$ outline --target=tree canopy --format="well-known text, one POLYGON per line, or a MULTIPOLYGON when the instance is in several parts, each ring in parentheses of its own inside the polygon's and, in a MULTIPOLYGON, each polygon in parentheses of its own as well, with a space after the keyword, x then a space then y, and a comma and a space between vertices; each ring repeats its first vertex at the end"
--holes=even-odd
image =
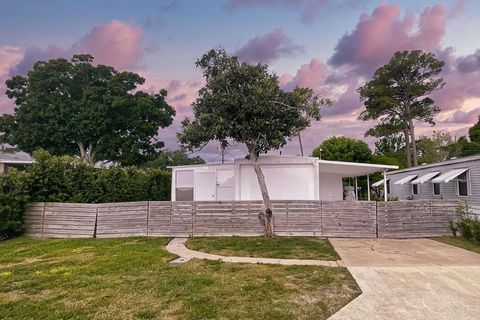
POLYGON ((296 88, 290 92, 283 91, 279 85, 278 77, 269 71, 267 65, 240 63, 236 57, 228 55, 224 49, 207 51, 196 63, 197 67, 201 68, 206 82, 205 86, 199 90, 199 95, 196 101, 192 104, 194 119, 186 118, 182 123, 182 132, 177 136, 183 147, 189 150, 193 150, 201 148, 211 141, 218 141, 223 149, 232 142, 244 144, 248 151, 248 156, 252 161, 258 180, 264 202, 265 211, 260 218, 265 228, 265 235, 272 235, 271 214, 271 205, 262 170, 256 161, 260 155, 281 147, 287 143, 289 137, 297 134, 309 125, 310 120, 320 120, 320 107, 332 103, 328 100, 320 98, 309 88, 296 88))
POLYGON ((152 168, 166 168, 169 166, 192 165, 193 164, 203 164, 206 162, 202 158, 198 156, 194 157, 190 157, 185 153, 180 150, 171 151, 169 150, 164 150, 159 153, 156 158, 146 163, 143 167, 152 168))
POLYGON ((405 152, 407 167, 418 164, 417 159, 416 140, 413 120, 418 120, 434 125, 434 118, 440 111, 439 107, 435 105, 434 101, 429 95, 442 88, 445 84, 442 78, 438 77, 445 63, 436 59, 434 54, 424 52, 420 50, 406 51, 396 52, 387 64, 378 69, 371 80, 358 89, 361 99, 364 103, 366 109, 361 113, 359 120, 379 120, 378 124, 373 128, 367 131, 366 135, 382 137, 394 134, 402 133, 405 140, 405 152))
POLYGON ((166 101, 167 92, 163 90, 154 95, 137 89, 145 81, 140 75, 130 72, 119 72, 110 66, 102 65, 93 65, 94 58, 89 54, 73 55, 72 60, 58 59, 37 62, 26 76, 17 75, 6 81, 8 97, 14 100, 16 106, 14 115, 4 115, 0 119, 0 131, 6 132, 4 140, 30 153, 37 149, 42 148, 56 155, 78 155, 90 162, 105 160, 113 161, 127 165, 139 164, 153 158, 164 144, 156 138, 159 128, 164 128, 172 123, 175 111, 166 101))
POLYGON ((323 141, 317 148, 312 151, 312 156, 319 157, 324 160, 353 162, 366 163, 370 163, 372 159, 372 153, 368 145, 363 141, 345 137, 339 137, 333 136, 323 141))

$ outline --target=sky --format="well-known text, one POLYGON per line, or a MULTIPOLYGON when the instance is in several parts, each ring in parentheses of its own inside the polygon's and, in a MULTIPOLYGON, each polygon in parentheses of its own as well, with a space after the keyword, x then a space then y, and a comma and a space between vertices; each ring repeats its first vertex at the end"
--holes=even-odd
MULTIPOLYGON (((3 1, 0 13, 0 114, 13 112, 13 102, 6 97, 4 81, 14 75, 27 73, 36 61, 62 57, 69 58, 76 53, 92 53, 96 63, 112 65, 117 69, 137 72, 147 80, 142 90, 155 92, 163 88, 168 89, 168 102, 175 107, 177 114, 173 125, 159 132, 159 139, 165 142, 167 149, 177 149, 176 133, 183 118, 191 115, 191 104, 204 83, 200 71, 195 66, 195 60, 210 49, 221 47, 249 63, 266 62, 279 77, 282 88, 288 90, 298 85, 312 88, 322 96, 332 98, 335 102, 333 106, 323 111, 323 118, 301 133, 306 156, 327 137, 334 135, 361 139, 373 146, 375 139, 364 136, 365 131, 376 123, 356 120, 363 109, 356 90, 372 77, 375 70, 387 62, 395 51, 419 49, 433 53, 446 64, 441 74, 447 85, 432 97, 442 111, 436 118, 436 127, 417 122, 416 135, 430 135, 433 130, 446 130, 458 137, 465 134, 480 115, 480 21, 480 1, 472 0, 431 1, 317 0, 163 0, 147 0, 127 1, 113 0, 53 1, 22 0, 18 1, 3 1)), ((199 154, 211 163, 220 160, 218 144, 212 143, 199 154)), ((294 137, 282 150, 282 154, 296 154, 300 152, 298 140, 294 137)), ((245 156, 245 149, 238 145, 232 145, 226 151, 226 158, 245 156)))

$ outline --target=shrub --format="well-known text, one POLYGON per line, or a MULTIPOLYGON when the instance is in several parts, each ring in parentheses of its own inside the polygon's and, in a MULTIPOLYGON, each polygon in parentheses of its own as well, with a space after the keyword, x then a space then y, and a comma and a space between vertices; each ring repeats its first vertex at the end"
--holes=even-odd
POLYGON ((21 234, 23 231, 23 212, 26 204, 29 200, 28 191, 29 180, 28 182, 28 174, 11 169, 8 175, 0 175, 0 240, 8 239, 21 234))
POLYGON ((21 234, 23 227, 23 213, 26 202, 32 201, 95 203, 110 202, 141 201, 170 200, 171 180, 171 175, 168 171, 159 169, 141 169, 133 167, 114 167, 106 169, 99 169, 76 158, 68 156, 55 157, 44 151, 34 152, 35 163, 26 170, 22 172, 11 170, 8 174, 0 176, 0 240, 12 237, 21 234))
POLYGON ((450 229, 455 237, 458 231, 466 240, 474 240, 480 242, 480 220, 473 216, 467 204, 464 205, 461 205, 457 207, 456 211, 459 217, 458 221, 455 222, 451 221, 450 224, 450 229))

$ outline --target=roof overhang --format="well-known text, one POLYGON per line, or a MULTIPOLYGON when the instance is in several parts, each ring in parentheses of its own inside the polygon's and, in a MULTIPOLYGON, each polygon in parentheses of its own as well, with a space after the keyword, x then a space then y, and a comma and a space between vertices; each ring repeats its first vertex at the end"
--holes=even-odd
POLYGON ((0 163, 9 164, 32 164, 35 162, 32 160, 0 160, 0 163))
POLYGON ((319 166, 319 171, 322 173, 329 173, 342 175, 342 177, 346 177, 363 176, 372 174, 378 172, 394 169, 398 169, 398 166, 390 165, 374 164, 362 163, 348 162, 336 161, 322 160, 318 160, 319 166))
MULTIPOLYGON (((384 183, 384 179, 382 179, 376 182, 371 185, 373 187, 378 187, 383 185, 384 183)), ((387 178, 386 181, 389 181, 390 179, 391 178, 387 178)))

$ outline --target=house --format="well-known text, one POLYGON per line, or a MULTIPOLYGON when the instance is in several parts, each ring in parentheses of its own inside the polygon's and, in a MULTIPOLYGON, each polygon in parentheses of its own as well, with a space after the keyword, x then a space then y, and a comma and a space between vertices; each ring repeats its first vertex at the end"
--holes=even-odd
POLYGON ((31 165, 34 161, 29 155, 23 152, 4 152, 0 151, 0 174, 8 173, 7 172, 9 168, 23 168, 27 165, 31 165))
MULTIPOLYGON (((480 212, 480 156, 468 157, 448 160, 443 162, 425 165, 399 170, 388 172, 387 177, 387 185, 388 195, 392 197, 398 197, 399 200, 412 199, 432 199, 461 200, 467 202, 474 212, 480 212)), ((378 186, 384 183, 383 180, 378 182, 378 186)), ((375 187, 377 183, 371 185, 375 187)))
MULTIPOLYGON (((272 200, 324 200, 339 201, 344 200, 344 189, 342 179, 348 177, 368 176, 376 172, 383 172, 385 177, 386 170, 399 168, 397 166, 320 160, 314 157, 278 156, 261 156, 257 161, 261 167, 264 174, 268 191, 272 200)), ((191 165, 170 167, 172 171, 172 184, 171 197, 172 201, 193 201, 250 200, 262 200, 258 182, 251 161, 247 159, 236 159, 233 163, 223 164, 209 164, 191 165)), ((353 196, 358 199, 358 194, 353 196)))

